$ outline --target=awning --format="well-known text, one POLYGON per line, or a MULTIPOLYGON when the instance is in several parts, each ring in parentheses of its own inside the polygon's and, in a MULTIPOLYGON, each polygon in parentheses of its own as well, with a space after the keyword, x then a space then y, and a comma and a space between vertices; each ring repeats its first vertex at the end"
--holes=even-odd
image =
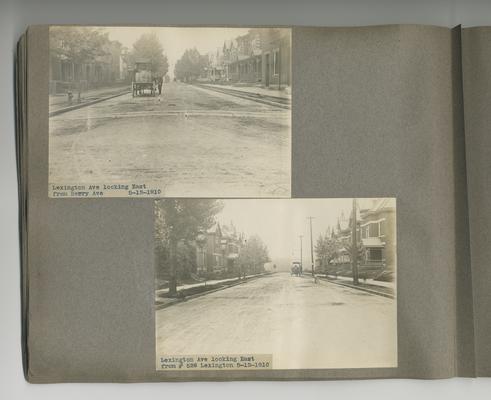
POLYGON ((384 247, 385 243, 382 242, 379 237, 372 237, 368 238, 362 239, 362 243, 364 247, 384 247))

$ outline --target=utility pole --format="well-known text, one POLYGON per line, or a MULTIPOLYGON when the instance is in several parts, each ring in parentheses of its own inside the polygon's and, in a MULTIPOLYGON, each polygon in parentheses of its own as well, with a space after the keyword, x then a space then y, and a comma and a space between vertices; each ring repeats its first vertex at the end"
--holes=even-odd
POLYGON ((300 241, 300 274, 303 274, 303 247, 302 243, 303 235, 299 235, 300 241))
POLYGON ((310 236, 311 254, 311 266, 312 270, 311 271, 313 277, 314 275, 314 263, 313 250, 313 246, 312 227, 312 221, 313 217, 309 216, 311 217, 308 217, 310 224, 310 236))
POLYGON ((358 285, 359 284, 358 273, 358 256, 357 233, 357 222, 356 217, 357 205, 356 198, 353 198, 352 208, 352 220, 351 243, 351 248, 352 252, 351 256, 352 260, 352 264, 353 284, 358 285))

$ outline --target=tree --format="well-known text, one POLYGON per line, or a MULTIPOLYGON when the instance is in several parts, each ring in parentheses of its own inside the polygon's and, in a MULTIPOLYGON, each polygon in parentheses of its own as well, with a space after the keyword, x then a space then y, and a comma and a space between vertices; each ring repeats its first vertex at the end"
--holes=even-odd
POLYGON ((200 54, 196 48, 191 49, 187 49, 182 56, 176 63, 174 71, 174 74, 177 79, 187 82, 192 81, 198 78, 202 75, 209 63, 208 61, 208 57, 200 54))
POLYGON ((156 34, 152 32, 153 33, 148 33, 142 34, 138 40, 133 44, 133 48, 128 57, 130 64, 134 65, 136 61, 144 59, 151 63, 151 72, 155 75, 163 77, 167 74, 169 66, 167 57, 164 53, 163 47, 156 34))
POLYGON ((341 246, 337 239, 336 239, 329 234, 327 231, 324 235, 320 234, 317 240, 315 248, 315 252, 320 262, 322 268, 327 268, 331 262, 336 257, 337 253, 341 246))
POLYGON ((270 261, 270 259, 267 247, 263 242, 259 236, 253 235, 247 240, 240 250, 238 261, 238 264, 244 273, 245 272, 256 273, 264 271, 264 264, 270 261))
MULTIPOLYGON (((55 26, 50 28, 49 42, 50 48, 50 55, 62 60, 72 63, 74 69, 80 68, 84 64, 88 64, 94 62, 98 58, 108 54, 106 48, 110 42, 107 32, 103 32, 102 28, 81 27, 55 26)), ((81 94, 80 73, 74 73, 74 80, 77 82, 78 96, 79 101, 81 94)))
POLYGON ((197 265, 196 252, 196 247, 189 241, 185 241, 183 240, 178 243, 176 257, 176 264, 178 267, 176 273, 177 279, 190 278, 192 274, 196 272, 197 265))
POLYGON ((158 260, 159 270, 156 276, 169 276, 169 294, 175 295, 177 291, 177 276, 188 273, 193 267, 195 260, 194 248, 189 244, 194 241, 201 230, 210 228, 215 222, 214 216, 223 208, 222 203, 216 200, 206 199, 166 199, 157 201, 155 210, 156 218, 155 228, 156 254, 158 260))
MULTIPOLYGON (((356 250, 357 260, 356 260, 359 265, 362 261, 363 262, 365 255, 365 248, 361 242, 357 242, 356 250)), ((349 255, 351 260, 353 252, 352 244, 350 243, 345 243, 345 248, 349 255)))

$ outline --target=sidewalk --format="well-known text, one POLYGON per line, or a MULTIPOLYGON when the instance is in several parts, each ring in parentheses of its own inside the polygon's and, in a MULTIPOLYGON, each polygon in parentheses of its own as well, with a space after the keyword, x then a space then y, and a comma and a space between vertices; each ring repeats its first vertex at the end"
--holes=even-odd
POLYGON ((49 95, 49 109, 50 113, 54 112, 58 112, 64 109, 76 106, 80 106, 110 97, 120 94, 126 93, 130 91, 130 86, 129 84, 93 89, 81 92, 81 103, 77 101, 78 92, 74 89, 73 94, 72 102, 69 102, 68 97, 66 93, 63 94, 49 95))
MULTIPOLYGON (((377 280, 371 279, 365 279, 367 280, 360 279, 360 282, 368 284, 374 286, 386 287, 387 288, 395 289, 395 282, 375 281, 377 280)), ((338 276, 337 279, 340 280, 344 280, 348 282, 352 282, 353 279, 350 277, 338 276)), ((332 277, 328 278, 331 279, 331 278, 332 277)))
POLYGON ((262 87, 256 86, 236 86, 232 85, 214 84, 204 83, 201 85, 206 86, 227 89, 239 91, 266 96, 270 96, 282 98, 291 100, 291 93, 289 93, 289 90, 284 90, 270 89, 262 87))
POLYGON ((203 290, 180 297, 166 297, 165 294, 168 293, 168 288, 156 290, 155 295, 155 305, 156 309, 161 309, 169 306, 173 304, 221 290, 248 282, 251 279, 260 277, 268 273, 261 273, 254 275, 248 275, 241 279, 235 278, 231 278, 219 280, 210 280, 206 281, 206 285, 205 287, 205 282, 194 284, 181 285, 177 287, 178 293, 193 288, 202 287, 203 290), (208 286, 210 289, 203 289, 208 286))
MULTIPOLYGON (((230 278, 218 280, 209 280, 201 282, 190 284, 185 284, 177 286, 177 290, 179 291, 181 290, 188 289, 201 286, 212 285, 229 282, 233 281, 237 281, 239 279, 236 277, 232 278, 230 278)), ((162 294, 168 293, 169 289, 167 288, 164 288, 156 290, 156 296, 158 296, 162 294)), ((262 274, 257 274, 255 275, 248 275, 244 278, 256 277, 254 276, 259 276, 262 274)))
POLYGON ((394 298, 396 291, 396 287, 395 282, 381 282, 370 279, 365 280, 361 279, 358 285, 353 285, 353 279, 349 277, 343 277, 339 276, 336 278, 318 274, 317 276, 323 280, 328 282, 341 285, 375 294, 377 294, 385 297, 394 298))

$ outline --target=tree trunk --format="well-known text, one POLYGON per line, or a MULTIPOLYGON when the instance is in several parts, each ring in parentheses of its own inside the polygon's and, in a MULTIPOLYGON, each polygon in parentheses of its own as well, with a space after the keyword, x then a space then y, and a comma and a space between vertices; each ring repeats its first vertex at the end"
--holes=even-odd
POLYGON ((171 240, 169 252, 170 250, 170 268, 169 275, 170 273, 169 286, 169 295, 172 296, 176 296, 177 294, 177 275, 176 277, 177 269, 176 263, 177 261, 177 245, 178 244, 171 240))
POLYGON ((81 82, 79 79, 77 82, 77 102, 80 103, 81 101, 81 82))

